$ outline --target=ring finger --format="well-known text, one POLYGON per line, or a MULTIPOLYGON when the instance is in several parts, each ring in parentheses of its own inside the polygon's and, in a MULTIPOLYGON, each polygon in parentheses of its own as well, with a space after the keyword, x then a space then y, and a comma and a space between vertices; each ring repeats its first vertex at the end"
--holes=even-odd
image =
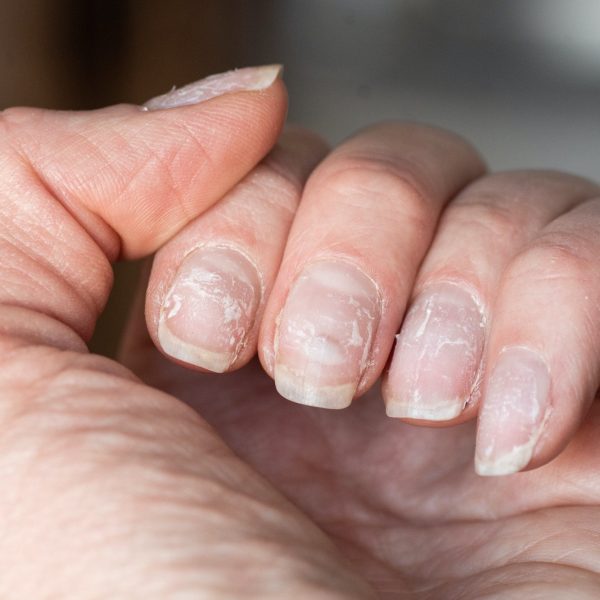
MULTIPOLYGON (((477 409, 476 401, 482 379, 484 346, 491 327, 491 318, 502 275, 511 259, 553 219, 598 192, 596 186, 578 177, 552 172, 514 172, 497 174, 482 178, 464 190, 447 208, 442 218, 433 244, 419 272, 412 295, 411 305, 403 324, 383 388, 388 416, 431 422, 449 423, 474 417, 477 409)), ((518 305, 519 299, 516 295, 512 301, 518 305)))

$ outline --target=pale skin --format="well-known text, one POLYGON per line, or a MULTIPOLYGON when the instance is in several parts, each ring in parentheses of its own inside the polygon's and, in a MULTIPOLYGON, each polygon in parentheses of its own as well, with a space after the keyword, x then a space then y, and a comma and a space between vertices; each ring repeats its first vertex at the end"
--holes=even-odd
POLYGON ((293 129, 281 136, 287 106, 284 84, 266 71, 258 84, 248 73, 242 90, 230 77, 227 90, 187 98, 184 105, 119 106, 84 114, 13 108, 0 114, 0 390, 0 468, 1 474, 0 597, 9 599, 386 598, 428 599, 596 598, 600 587, 600 476, 600 413, 594 401, 600 382, 600 189, 593 183, 557 171, 490 174, 472 146, 454 134, 419 125, 386 122, 361 131, 332 151, 313 133, 293 129), (112 286, 111 261, 155 254, 148 285, 141 289, 117 362, 89 353, 86 346, 112 286))

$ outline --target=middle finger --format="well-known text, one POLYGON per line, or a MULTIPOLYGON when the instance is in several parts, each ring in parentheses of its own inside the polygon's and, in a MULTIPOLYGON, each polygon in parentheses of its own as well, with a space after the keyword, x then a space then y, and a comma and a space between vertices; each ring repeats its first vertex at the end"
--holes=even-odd
POLYGON ((353 397, 369 388, 381 373, 404 311, 417 269, 430 244, 441 209, 458 191, 484 171, 484 165, 475 150, 458 136, 441 130, 413 124, 383 123, 360 132, 339 147, 322 162, 309 179, 289 236, 283 261, 265 312, 259 346, 263 364, 283 396, 296 402, 329 408, 342 408, 349 405, 353 397))

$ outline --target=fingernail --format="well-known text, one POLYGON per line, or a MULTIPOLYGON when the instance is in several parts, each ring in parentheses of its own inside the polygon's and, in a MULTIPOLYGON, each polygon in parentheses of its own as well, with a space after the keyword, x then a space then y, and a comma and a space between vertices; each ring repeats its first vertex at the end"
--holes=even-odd
POLYGON ((536 444, 543 430, 545 422, 550 414, 550 375, 546 364, 536 352, 522 347, 512 347, 504 350, 500 355, 488 383, 479 419, 476 447, 476 471, 481 475, 503 475, 518 472, 530 462, 536 444))
POLYGON ((153 98, 144 104, 144 108, 148 110, 158 110, 197 104, 228 93, 244 91, 258 91, 269 88, 282 74, 282 65, 268 65, 257 67, 248 67, 210 76, 206 78, 171 91, 163 95, 153 98))
POLYGON ((441 421, 453 419, 461 413, 470 397, 477 380, 485 339, 485 321, 481 307, 470 293, 458 285, 450 283, 441 283, 423 292, 414 302, 408 312, 399 335, 385 386, 386 390, 386 413, 391 417, 422 419, 441 421))
POLYGON ((280 318, 277 335, 274 376, 277 389, 281 395, 290 400, 308 405, 329 408, 344 408, 350 404, 355 394, 362 375, 368 363, 371 347, 381 314, 379 295, 375 283, 355 266, 342 262, 323 262, 313 263, 298 277, 289 294, 280 318))
POLYGON ((230 248, 218 247, 204 247, 196 250, 186 256, 178 270, 173 283, 167 294, 159 316, 158 338, 163 351, 174 358, 215 372, 224 372, 232 365, 241 351, 254 322, 260 299, 260 279, 255 267, 242 253, 230 248))

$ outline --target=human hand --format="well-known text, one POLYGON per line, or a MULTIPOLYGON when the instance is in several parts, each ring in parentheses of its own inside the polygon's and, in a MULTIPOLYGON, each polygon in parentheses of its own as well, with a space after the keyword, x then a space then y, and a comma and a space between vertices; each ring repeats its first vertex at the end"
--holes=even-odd
MULTIPOLYGON (((206 417, 235 449, 312 517, 354 560, 354 570, 342 560, 328 537, 223 445, 211 428, 174 398, 142 385, 118 364, 86 354, 81 340, 88 337, 111 284, 106 257, 129 256, 146 255, 190 222, 160 254, 150 290, 150 332, 156 337, 151 303, 160 293, 160 261, 176 257, 175 247, 190 248, 188 233, 198 226, 195 217, 219 198, 265 153, 276 138, 285 112, 280 83, 258 92, 233 94, 185 109, 146 114, 126 106, 87 115, 64 115, 22 110, 3 114, 3 237, 2 384, 5 396, 2 418, 2 467, 6 489, 1 552, 4 597, 258 597, 372 597, 364 578, 374 581, 381 594, 423 597, 476 597, 552 586, 585 592, 595 583, 593 550, 564 558, 564 545, 550 535, 569 518, 578 523, 577 548, 592 544, 597 501, 589 475, 594 453, 593 417, 564 454, 547 468, 501 480, 480 480, 471 471, 473 428, 469 423, 445 431, 419 430, 383 416, 376 399, 358 400, 350 409, 337 414, 285 403, 272 392, 267 377, 254 365, 225 377, 195 373, 164 361, 145 340, 134 323, 124 346, 130 365, 147 379, 198 404, 206 417), (554 559, 577 568, 542 563, 554 559), (543 533, 526 525, 543 523, 543 533), (568 501, 575 509, 554 508, 568 501), (562 486, 549 489, 548 477, 562 486)), ((275 251, 288 232, 279 219, 298 199, 301 182, 323 151, 320 142, 293 133, 281 160, 294 168, 282 171, 275 154, 276 177, 268 164, 251 176, 254 191, 276 192, 266 200, 278 199, 282 182, 289 205, 276 204, 253 224, 273 222, 269 238, 275 251)), ((456 147, 452 164, 438 172, 424 170, 440 203, 476 173, 459 166, 475 154, 455 138, 423 130, 456 147)), ((407 270, 416 274, 418 248, 426 249, 428 220, 418 223, 414 254, 405 257, 407 270)), ((235 197, 243 199, 248 180, 203 216, 218 222, 235 197)), ((253 343, 250 337, 236 359, 241 364, 251 357, 253 343)), ((300 212, 289 243, 303 238, 300 212)), ((411 292, 408 277, 396 289, 411 292)), ((252 256, 263 268, 270 259, 252 256)), ((241 241, 230 226, 233 244, 241 241)), ((265 313, 263 328, 273 322, 265 313)))
POLYGON ((0 470, 3 479, 0 549, 0 597, 8 599, 93 599, 280 598, 282 589, 291 597, 338 598, 369 596, 368 586, 347 567, 334 546, 321 531, 226 447, 203 420, 177 399, 146 386, 120 364, 88 353, 85 345, 108 296, 112 280, 110 261, 150 254, 188 222, 218 200, 268 152, 279 135, 286 111, 286 93, 273 68, 253 72, 245 71, 200 83, 184 101, 202 100, 226 90, 230 94, 176 110, 143 111, 140 107, 120 106, 88 113, 65 113, 15 108, 0 113, 0 229, 0 268, 2 272, 0 323, 0 470))
POLYGON ((331 153, 312 174, 304 191, 287 192, 292 177, 282 149, 214 209, 199 218, 158 253, 149 284, 146 308, 149 330, 156 345, 184 364, 233 371, 249 361, 258 347, 263 364, 283 394, 301 403, 343 408, 378 379, 407 306, 411 306, 382 386, 389 415, 428 425, 455 425, 450 429, 418 429, 385 417, 377 390, 354 401, 350 409, 335 413, 284 404, 256 363, 226 377, 203 375, 168 365, 138 328, 122 355, 142 377, 194 405, 235 450, 311 516, 360 566, 360 572, 391 596, 457 597, 584 596, 598 585, 594 573, 599 558, 590 535, 597 514, 598 492, 593 475, 597 446, 598 408, 588 411, 599 384, 598 268, 600 220, 597 185, 566 174, 534 171, 484 175, 482 162, 464 142, 444 132, 411 125, 385 124, 359 133, 331 153), (479 473, 493 475, 542 466, 568 446, 559 458, 544 468, 500 480, 486 480, 473 474, 474 418, 483 403, 477 459, 479 473), (577 533, 567 537, 564 524, 577 533))

